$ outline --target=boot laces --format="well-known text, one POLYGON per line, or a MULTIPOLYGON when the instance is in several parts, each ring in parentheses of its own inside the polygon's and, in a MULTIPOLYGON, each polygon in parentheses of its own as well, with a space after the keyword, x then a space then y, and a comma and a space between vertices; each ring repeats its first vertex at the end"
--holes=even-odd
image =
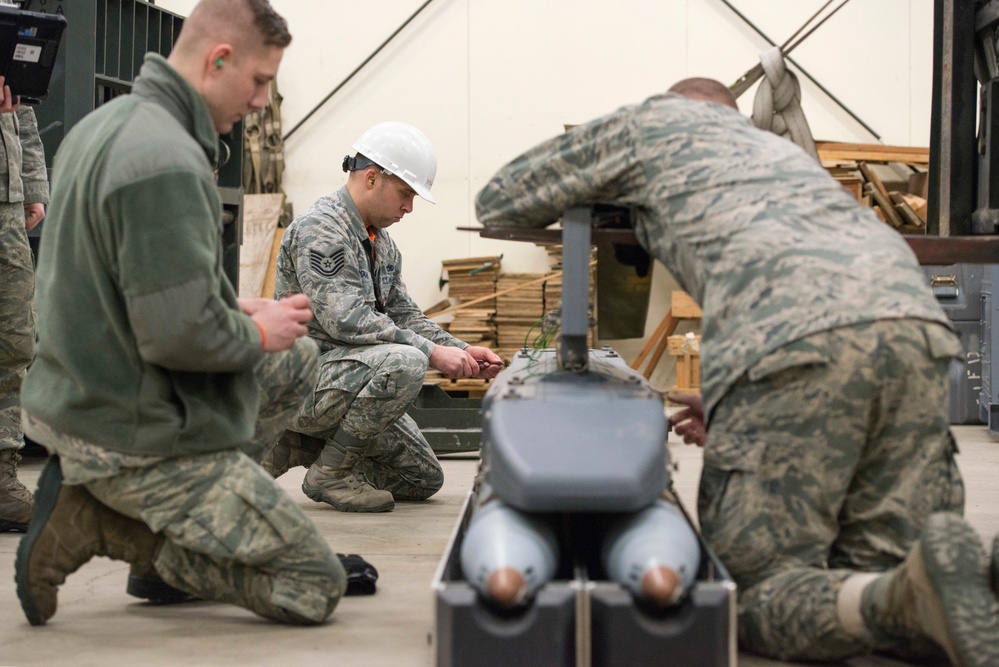
POLYGON ((0 479, 4 479, 16 477, 17 463, 21 460, 21 456, 17 450, 11 449, 0 450, 0 479))

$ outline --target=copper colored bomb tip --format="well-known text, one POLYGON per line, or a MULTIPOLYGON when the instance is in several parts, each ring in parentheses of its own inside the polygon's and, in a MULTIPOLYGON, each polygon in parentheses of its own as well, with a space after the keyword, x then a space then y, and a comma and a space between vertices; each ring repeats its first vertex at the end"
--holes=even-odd
POLYGON ((671 568, 660 565, 649 568, 643 575, 641 581, 641 590, 643 598, 653 605, 664 607, 673 603, 683 590, 678 574, 671 568))
POLYGON ((502 567, 492 572, 486 582, 486 591, 489 598, 499 604, 508 607, 512 607, 522 602, 526 594, 526 582, 522 573, 512 567, 502 567))

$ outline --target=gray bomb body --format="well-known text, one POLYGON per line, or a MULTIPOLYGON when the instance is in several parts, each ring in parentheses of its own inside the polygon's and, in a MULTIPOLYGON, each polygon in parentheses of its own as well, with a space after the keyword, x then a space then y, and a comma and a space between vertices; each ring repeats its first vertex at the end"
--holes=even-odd
POLYGON ((525 602, 554 575, 559 563, 557 537, 550 517, 564 515, 580 526, 590 544, 608 554, 603 567, 625 588, 656 606, 672 605, 692 584, 701 558, 697 538, 681 513, 660 500, 668 482, 666 442, 667 425, 661 397, 611 349, 590 350, 586 372, 570 372, 560 368, 555 349, 518 354, 494 382, 483 403, 483 468, 488 500, 472 516, 460 554, 465 579, 487 599, 508 607, 525 602))
POLYGON ((658 606, 665 606, 677 602, 693 584, 699 567, 701 552, 696 534, 676 505, 660 500, 641 511, 624 516, 610 525, 602 539, 602 561, 610 579, 625 587, 637 598, 658 606))
POLYGON ((514 606, 530 599, 539 588, 553 578, 558 564, 558 543, 554 529, 546 520, 514 509, 498 500, 491 500, 480 507, 472 517, 461 546, 461 564, 464 577, 484 597, 503 606, 514 606))

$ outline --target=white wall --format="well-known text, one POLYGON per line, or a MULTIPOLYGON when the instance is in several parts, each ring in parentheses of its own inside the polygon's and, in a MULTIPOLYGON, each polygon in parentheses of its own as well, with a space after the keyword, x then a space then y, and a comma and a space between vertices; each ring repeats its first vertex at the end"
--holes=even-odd
MULTIPOLYGON (((545 271, 545 252, 530 244, 487 240, 455 228, 475 225, 473 197, 500 166, 537 142, 562 131, 564 123, 579 123, 661 91, 680 78, 697 75, 733 82, 756 63, 768 45, 719 0, 435 0, 403 32, 287 141, 285 188, 298 213, 346 180, 339 166, 350 145, 370 124, 389 119, 406 121, 425 131, 438 151, 439 167, 434 189, 437 206, 418 200, 414 212, 390 230, 405 254, 404 277, 412 296, 425 308, 443 298, 438 285, 441 259, 502 253, 505 271, 545 271)), ((864 0, 850 3, 803 43, 791 56, 878 133, 883 143, 922 146, 929 144, 933 3, 922 0, 864 0)), ((328 0, 270 0, 287 19, 294 38, 285 55, 279 77, 285 131, 289 130, 423 3, 419 0, 382 0, 376 4, 328 0)), ((729 0, 777 43, 781 43, 824 4, 823 0, 729 0)), ((816 138, 873 143, 877 140, 802 76, 803 106, 816 138)), ((157 5, 186 15, 195 0, 158 0, 157 5)), ((656 298, 647 324, 651 332, 669 305, 656 298)), ((659 266, 654 287, 662 294, 673 287, 659 266)), ((741 110, 750 113, 754 88, 740 98, 741 110)), ((629 357, 642 341, 614 345, 629 357)))

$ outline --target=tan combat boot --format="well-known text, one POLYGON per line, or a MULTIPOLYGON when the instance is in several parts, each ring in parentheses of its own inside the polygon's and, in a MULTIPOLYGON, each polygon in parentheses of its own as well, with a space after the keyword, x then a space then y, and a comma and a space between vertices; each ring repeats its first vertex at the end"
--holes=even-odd
POLYGON ((57 603, 57 589, 71 573, 95 556, 103 556, 132 563, 152 563, 163 540, 162 536, 155 534, 143 523, 120 514, 101 504, 82 486, 62 484, 63 478, 58 458, 54 456, 49 459, 39 479, 34 511, 30 525, 18 548, 15 563, 15 578, 18 596, 25 614, 32 625, 42 625, 55 614, 57 603))
POLYGON ((921 536, 901 565, 870 583, 863 592, 862 611, 866 626, 878 640, 902 643, 928 637, 944 649, 953 665, 962 667, 999 665, 999 604, 989 585, 989 565, 977 533, 957 514, 939 513, 930 517, 921 536))
POLYGON ((361 459, 357 453, 343 450, 330 441, 320 456, 310 467, 302 484, 303 492, 312 500, 329 504, 339 511, 350 512, 380 512, 391 511, 394 507, 394 499, 390 492, 377 489, 368 483, 361 472, 353 472, 353 466, 361 459))
POLYGON ((0 532, 14 531, 19 532, 25 532, 31 517, 32 507, 32 497, 30 491, 17 479, 17 464, 22 458, 16 449, 1 449, 0 454, 0 532))
POLYGON ((276 479, 293 467, 300 466, 307 468, 317 460, 325 445, 325 440, 289 430, 286 430, 275 445, 263 455, 260 465, 276 479))

